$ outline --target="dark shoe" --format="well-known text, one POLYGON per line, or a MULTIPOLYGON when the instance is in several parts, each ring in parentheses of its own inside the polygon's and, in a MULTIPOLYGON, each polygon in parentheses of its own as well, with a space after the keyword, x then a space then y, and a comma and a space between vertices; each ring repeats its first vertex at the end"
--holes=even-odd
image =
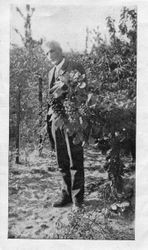
POLYGON ((82 196, 78 196, 80 197, 73 197, 73 203, 77 206, 81 207, 83 205, 84 201, 84 197, 82 196))
POLYGON ((83 208, 83 198, 81 201, 75 200, 74 199, 73 205, 72 211, 73 209, 73 211, 77 211, 83 208))
POLYGON ((63 196, 65 197, 62 197, 54 203, 53 204, 52 206, 55 207, 63 207, 71 203, 72 203, 72 201, 71 197, 67 196, 63 196))

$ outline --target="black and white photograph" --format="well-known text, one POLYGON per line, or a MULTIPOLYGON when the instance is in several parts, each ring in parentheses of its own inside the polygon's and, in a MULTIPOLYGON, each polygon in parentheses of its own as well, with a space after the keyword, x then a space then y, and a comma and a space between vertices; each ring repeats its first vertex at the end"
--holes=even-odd
POLYGON ((137 71, 137 15, 138 9, 136 5, 58 5, 45 5, 40 3, 40 5, 30 4, 10 4, 10 11, 9 78, 9 143, 8 178, 8 239, 49 240, 62 239, 67 240, 96 240, 135 241, 135 234, 136 154, 136 141, 137 71))

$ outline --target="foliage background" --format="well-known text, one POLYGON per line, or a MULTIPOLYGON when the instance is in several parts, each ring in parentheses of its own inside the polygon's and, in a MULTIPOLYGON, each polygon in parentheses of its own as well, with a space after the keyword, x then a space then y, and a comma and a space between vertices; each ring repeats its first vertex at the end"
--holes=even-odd
MULTIPOLYGON (((121 10, 118 30, 115 26, 115 20, 111 16, 106 17, 106 23, 110 39, 109 42, 103 39, 99 31, 99 27, 93 30, 86 29, 86 46, 85 51, 81 53, 72 51, 65 55, 73 60, 81 62, 85 69, 88 81, 88 95, 89 101, 84 114, 87 123, 87 127, 85 133, 85 137, 100 140, 102 144, 98 145, 104 154, 110 147, 111 151, 107 157, 106 169, 114 176, 115 187, 122 181, 118 176, 122 175, 123 169, 123 165, 120 157, 123 150, 132 154, 133 160, 135 160, 136 128, 136 86, 137 48, 137 16, 136 9, 131 9, 124 7, 121 10), (92 47, 88 51, 88 45, 91 41, 92 47)), ((48 62, 42 48, 42 44, 43 40, 39 41, 33 40, 31 30, 31 17, 35 9, 30 7, 30 5, 26 5, 26 9, 27 13, 24 26, 25 30, 25 36, 23 37, 16 28, 16 32, 21 36, 24 46, 20 48, 13 44, 10 50, 10 137, 10 147, 16 145, 17 157, 16 161, 19 161, 19 149, 31 146, 33 150, 36 146, 43 147, 43 141, 41 133, 42 128, 45 124, 47 108, 48 84, 48 72, 51 67, 50 62, 48 62), (41 90, 39 82, 41 79, 42 85, 41 90), (42 95, 41 100, 38 95, 42 95)), ((16 10, 24 17, 19 8, 16 10)), ((48 140, 44 140, 44 147, 47 141, 48 140)), ((122 188, 118 187, 119 191, 122 188)))
MULTIPOLYGON (((106 17, 106 23, 110 37, 109 43, 101 37, 98 26, 95 30, 87 30, 86 35, 86 46, 85 51, 81 53, 77 53, 72 50, 65 55, 74 60, 78 60, 84 65, 88 80, 88 95, 91 94, 88 110, 89 131, 85 132, 91 134, 91 138, 97 140, 97 149, 101 150, 102 154, 95 152, 98 158, 92 157, 95 162, 89 164, 90 156, 89 148, 85 148, 88 159, 86 159, 87 183, 86 189, 89 193, 88 197, 94 195, 94 191, 100 196, 99 203, 102 205, 96 209, 96 202, 93 208, 88 206, 88 210, 70 218, 70 228, 63 225, 61 234, 61 224, 59 228, 60 233, 54 235, 55 238, 68 237, 79 238, 94 238, 98 239, 102 234, 98 236, 98 230, 94 235, 93 226, 90 229, 90 218, 92 222, 91 225, 96 226, 91 216, 100 214, 104 218, 101 225, 108 230, 103 239, 126 239, 133 238, 133 230, 130 238, 128 231, 121 236, 119 230, 112 235, 109 227, 110 221, 106 224, 106 219, 112 215, 111 203, 121 201, 128 200, 130 205, 130 217, 133 216, 134 208, 134 199, 135 185, 133 171, 136 165, 130 165, 125 157, 125 153, 131 152, 134 160, 136 127, 136 84, 137 44, 137 16, 136 9, 130 9, 125 7, 121 11, 121 16, 118 25, 118 32, 115 26, 115 21, 110 17, 106 17), (102 170, 103 175, 108 172, 108 179, 99 179, 102 170), (91 40, 92 46, 90 51, 87 45, 91 40), (79 227, 79 231, 74 230, 75 225, 79 227), (83 217, 83 224, 79 223, 83 217), (83 235, 77 235, 80 231, 83 235)), ((10 54, 10 131, 9 137, 10 153, 9 178, 10 186, 9 190, 10 204, 10 238, 23 237, 19 231, 18 236, 14 226, 18 223, 16 217, 19 215, 22 220, 22 224, 24 229, 24 213, 21 209, 27 210, 24 205, 29 205, 28 209, 31 216, 36 205, 42 202, 46 207, 47 198, 46 196, 51 188, 51 179, 54 179, 55 190, 50 194, 55 196, 55 191, 59 185, 58 178, 56 179, 54 174, 58 175, 55 167, 56 163, 54 158, 54 164, 48 162, 53 160, 49 150, 48 138, 46 136, 43 146, 48 152, 44 157, 38 157, 34 149, 39 148, 40 136, 40 132, 45 123, 44 117, 46 117, 48 88, 48 72, 51 66, 47 60, 41 46, 41 42, 33 40, 30 27, 31 20, 26 19, 25 24, 25 37, 23 37, 23 45, 21 48, 11 43, 10 54), (17 148, 18 132, 19 130, 19 150, 25 153, 25 160, 23 166, 13 163, 13 152, 17 148), (39 79, 42 79, 42 111, 39 99, 39 79), (17 202, 20 202, 20 213, 17 214, 17 202), (20 195, 20 200, 14 196, 20 195), (42 180, 38 185, 38 179, 42 180), (43 190, 48 190, 44 194, 43 190)), ((30 236, 26 230, 33 228, 34 218, 30 218, 28 226, 24 230, 24 235, 30 236)), ((49 238, 48 227, 50 223, 48 221, 46 225, 41 225, 41 228, 47 229, 47 234, 46 238, 49 238)), ((115 211, 118 220, 120 211, 115 211)), ((32 10, 27 6, 27 14, 32 10)), ((42 237, 42 233, 35 236, 42 237)), ((92 148, 90 153, 94 154, 92 148)))
MULTIPOLYGON (((102 39, 98 27, 94 30, 87 30, 86 37, 86 49, 82 54, 73 52, 67 53, 67 56, 75 60, 79 60, 85 68, 91 93, 93 88, 94 96, 97 95, 97 101, 95 101, 96 111, 100 112, 104 112, 104 114, 101 113, 101 117, 103 124, 100 122, 97 124, 105 130, 111 130, 110 124, 112 124, 115 131, 122 127, 123 129, 131 117, 127 117, 130 111, 133 118, 133 123, 135 123, 136 101, 135 99, 136 95, 136 49, 137 39, 136 35, 137 29, 137 16, 135 8, 131 10, 125 7, 121 11, 120 21, 118 25, 118 30, 115 29, 115 21, 110 17, 105 18, 110 38, 109 43, 102 39), (88 52, 87 43, 88 45, 90 39, 92 42, 92 48, 90 52, 88 52), (119 113, 125 120, 118 117, 119 113), (111 118, 107 116, 111 113, 111 118)), ((31 35, 26 30, 25 37, 31 47, 28 49, 25 42, 22 48, 12 45, 10 51, 10 141, 13 141, 15 137, 17 116, 16 112, 17 100, 17 89, 20 89, 20 107, 20 133, 22 138, 21 142, 26 141, 29 134, 30 142, 34 143, 38 138, 39 121, 38 81, 39 75, 43 78, 43 110, 46 109, 46 100, 48 89, 48 81, 47 76, 49 69, 51 66, 45 57, 40 45, 31 38, 31 35)), ((98 116, 94 117, 97 121, 98 116)), ((109 133, 110 131, 105 132, 109 133)))

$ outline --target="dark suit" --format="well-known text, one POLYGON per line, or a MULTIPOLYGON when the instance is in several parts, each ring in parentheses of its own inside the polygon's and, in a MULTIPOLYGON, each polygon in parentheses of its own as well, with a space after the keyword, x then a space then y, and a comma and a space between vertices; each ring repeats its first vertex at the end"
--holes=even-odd
MULTIPOLYGON (((75 145, 73 143, 73 136, 68 136, 69 141, 70 145, 70 157, 69 157, 66 140, 65 139, 65 134, 63 129, 57 129, 54 125, 54 119, 52 122, 52 133, 54 140, 55 144, 55 148, 57 156, 57 161, 59 169, 62 175, 63 181, 62 193, 67 195, 70 197, 72 197, 74 202, 80 202, 80 204, 83 200, 84 192, 84 176, 83 155, 83 148, 81 144, 82 143, 75 145)), ((81 73, 84 74, 85 72, 82 66, 76 62, 65 60, 65 61, 61 69, 63 73, 69 72, 76 69, 81 73)), ((52 68, 49 73, 49 91, 54 85, 55 81, 54 72, 54 68, 52 68)))

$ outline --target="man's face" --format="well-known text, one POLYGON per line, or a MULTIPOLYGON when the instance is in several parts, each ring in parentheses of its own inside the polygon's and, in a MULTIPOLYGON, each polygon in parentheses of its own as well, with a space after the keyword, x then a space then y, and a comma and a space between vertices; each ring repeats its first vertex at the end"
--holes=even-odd
POLYGON ((58 64, 62 59, 63 56, 61 51, 58 49, 54 47, 50 47, 46 55, 47 55, 48 59, 52 61, 54 64, 58 64))

